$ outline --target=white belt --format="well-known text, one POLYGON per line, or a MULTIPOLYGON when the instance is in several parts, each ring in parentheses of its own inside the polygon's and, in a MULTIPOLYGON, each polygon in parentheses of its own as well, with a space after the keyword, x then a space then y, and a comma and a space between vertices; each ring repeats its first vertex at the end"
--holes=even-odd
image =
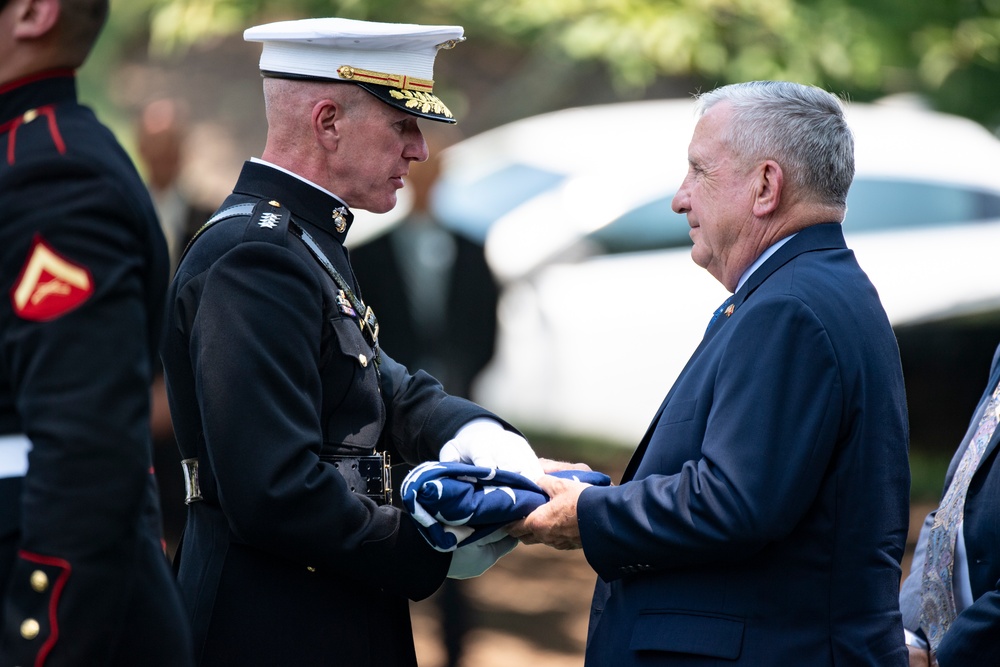
POLYGON ((28 453, 33 445, 26 435, 22 434, 0 436, 0 478, 21 477, 25 476, 28 468, 28 453))

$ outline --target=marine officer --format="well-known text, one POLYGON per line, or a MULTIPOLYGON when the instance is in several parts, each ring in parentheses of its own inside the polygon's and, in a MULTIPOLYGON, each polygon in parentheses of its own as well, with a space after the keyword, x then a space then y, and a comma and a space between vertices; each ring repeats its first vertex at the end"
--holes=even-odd
POLYGON ((416 665, 407 600, 427 597, 447 577, 477 576, 517 543, 509 537, 449 554, 432 550, 401 510, 386 502, 381 455, 387 451, 410 462, 443 459, 497 466, 538 478, 543 468, 527 442, 502 420, 469 401, 446 394, 435 379, 422 372, 411 373, 378 346, 377 304, 366 303, 343 244, 358 208, 381 214, 391 209, 411 163, 428 157, 418 122, 456 122, 452 113, 434 91, 432 69, 436 54, 463 41, 461 27, 377 23, 331 18, 274 23, 247 29, 245 39, 264 43, 260 60, 268 133, 262 157, 246 162, 231 195, 191 243, 178 268, 168 296, 169 324, 162 354, 175 430, 188 472, 189 512, 179 557, 179 581, 192 623, 200 664, 416 665))

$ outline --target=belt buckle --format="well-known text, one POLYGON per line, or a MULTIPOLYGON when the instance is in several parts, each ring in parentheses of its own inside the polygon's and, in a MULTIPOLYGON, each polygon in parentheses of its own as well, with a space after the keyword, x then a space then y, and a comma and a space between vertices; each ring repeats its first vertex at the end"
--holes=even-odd
POLYGON ((392 490, 390 457, 387 452, 377 452, 373 455, 361 456, 331 455, 321 455, 319 459, 333 465, 345 480, 349 488, 352 492, 367 496, 381 505, 389 505, 392 501, 392 490))

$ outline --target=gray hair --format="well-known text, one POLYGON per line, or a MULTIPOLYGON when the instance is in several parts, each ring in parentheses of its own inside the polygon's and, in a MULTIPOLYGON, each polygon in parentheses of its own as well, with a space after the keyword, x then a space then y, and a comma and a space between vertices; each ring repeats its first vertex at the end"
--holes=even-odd
POLYGON ((781 81, 758 81, 727 85, 698 96, 697 113, 699 117, 719 102, 729 102, 733 111, 732 121, 726 136, 720 138, 748 165, 767 159, 773 159, 783 167, 787 179, 823 204, 846 208, 846 198, 855 173, 853 136, 844 116, 842 105, 836 96, 816 87, 781 81))

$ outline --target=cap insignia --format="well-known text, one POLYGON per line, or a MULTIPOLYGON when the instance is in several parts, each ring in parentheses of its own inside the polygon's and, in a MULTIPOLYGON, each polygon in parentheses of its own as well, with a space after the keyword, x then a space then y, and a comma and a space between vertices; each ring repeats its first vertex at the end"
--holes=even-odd
POLYGON ((430 112, 452 118, 453 114, 441 100, 432 94, 419 92, 413 93, 407 90, 398 91, 390 89, 389 94, 396 99, 406 99, 405 106, 412 109, 415 108, 424 113, 430 112))

